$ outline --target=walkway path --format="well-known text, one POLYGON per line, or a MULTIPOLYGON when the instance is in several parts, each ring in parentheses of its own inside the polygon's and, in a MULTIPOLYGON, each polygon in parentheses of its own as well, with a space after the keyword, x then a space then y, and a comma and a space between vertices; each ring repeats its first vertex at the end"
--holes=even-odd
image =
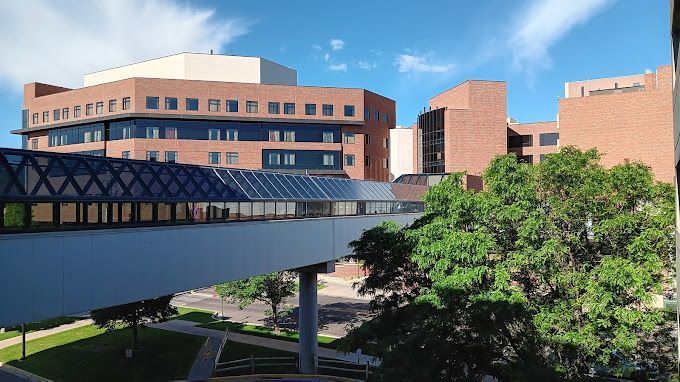
MULTIPOLYGON (((89 319, 85 319, 83 320, 79 320, 75 322, 48 329, 31 332, 26 334, 26 341, 40 338, 72 329, 81 327, 89 325, 93 323, 93 321, 89 319)), ((0 349, 2 349, 14 345, 19 344, 23 341, 21 336, 17 336, 11 338, 0 341, 0 349)))
MULTIPOLYGON (((181 320, 172 320, 166 322, 155 324, 149 324, 150 327, 206 337, 208 338, 207 342, 199 351, 188 377, 189 381, 204 380, 210 378, 214 365, 215 357, 220 343, 224 336, 225 332, 218 330, 198 327, 199 323, 181 320)), ((298 352, 298 343, 294 342, 238 333, 233 332, 229 332, 228 337, 230 341, 238 342, 252 345, 276 349, 296 353, 298 352)), ((318 356, 322 357, 361 363, 364 364, 367 362, 375 363, 374 357, 361 354, 351 353, 343 353, 333 349, 318 347, 318 356)))

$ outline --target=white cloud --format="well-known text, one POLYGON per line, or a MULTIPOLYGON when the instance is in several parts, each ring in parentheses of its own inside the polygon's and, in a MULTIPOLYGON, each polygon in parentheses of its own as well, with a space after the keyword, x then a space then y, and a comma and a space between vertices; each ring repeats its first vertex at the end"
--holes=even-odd
POLYGON ((330 59, 330 54, 326 53, 323 57, 324 61, 329 61, 330 59))
POLYGON ((395 63, 400 73, 418 72, 433 73, 444 73, 455 69, 455 64, 437 64, 427 63, 427 56, 419 56, 411 54, 399 54, 396 58, 395 63))
POLYGON ((346 72, 348 68, 347 64, 345 63, 336 63, 338 64, 333 64, 329 65, 328 69, 332 71, 339 71, 346 72))
POLYGON ((208 52, 212 48, 217 54, 226 45, 248 32, 252 22, 239 19, 217 19, 213 10, 201 8, 169 0, 126 0, 85 2, 77 0, 52 1, 48 0, 0 1, 0 50, 4 59, 0 61, 0 80, 20 92, 22 84, 35 81, 73 87, 82 86, 82 75, 90 72, 152 58, 186 51, 197 52, 208 52))
POLYGON ((363 61, 360 61, 356 63, 356 67, 360 69, 370 71, 375 69, 378 67, 378 63, 376 62, 371 63, 363 61))
POLYGON ((343 40, 334 38, 330 40, 330 45, 333 51, 334 50, 342 50, 346 43, 343 40))
POLYGON ((322 50, 322 47, 318 45, 314 44, 316 45, 312 45, 312 48, 316 51, 318 52, 322 50))
POLYGON ((578 24, 584 23, 607 6, 617 0, 534 0, 524 12, 518 17, 508 42, 513 54, 513 63, 515 67, 529 72, 535 67, 550 67, 551 61, 548 50, 556 41, 562 37, 578 24))

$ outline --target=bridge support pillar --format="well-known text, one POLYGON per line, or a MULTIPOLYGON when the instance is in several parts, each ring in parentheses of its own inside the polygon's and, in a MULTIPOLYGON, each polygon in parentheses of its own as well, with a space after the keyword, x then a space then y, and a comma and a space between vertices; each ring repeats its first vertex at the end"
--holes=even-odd
POLYGON ((318 366, 318 341, 317 337, 318 327, 317 281, 317 273, 329 273, 334 271, 334 262, 328 262, 297 269, 299 273, 299 362, 300 372, 304 374, 316 374, 318 366))

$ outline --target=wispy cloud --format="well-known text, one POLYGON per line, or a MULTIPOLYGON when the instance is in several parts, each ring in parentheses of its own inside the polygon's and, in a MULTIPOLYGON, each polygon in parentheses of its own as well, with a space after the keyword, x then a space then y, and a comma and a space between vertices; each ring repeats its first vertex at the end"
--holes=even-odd
POLYGON ((578 24, 584 23, 617 0, 533 0, 526 10, 519 15, 513 28, 514 32, 507 41, 513 56, 513 64, 516 68, 530 73, 536 68, 543 68, 550 67, 551 61, 548 51, 551 46, 578 24))
POLYGON ((360 69, 370 71, 378 68, 378 66, 379 66, 377 62, 370 63, 365 61, 358 61, 355 66, 360 69))
POLYGON ((348 68, 347 64, 345 63, 338 63, 336 64, 332 64, 328 66, 328 69, 332 71, 342 72, 346 72, 348 68))
POLYGON ((400 73, 444 73, 449 72, 455 69, 455 65, 450 63, 444 64, 437 64, 428 62, 428 55, 398 54, 395 60, 395 65, 397 66, 400 73))
POLYGON ((330 45, 333 51, 334 50, 339 50, 343 49, 346 44, 346 42, 341 39, 336 39, 334 38, 330 40, 330 45))
POLYGON ((213 10, 196 7, 187 3, 168 0, 128 0, 84 2, 73 0, 58 1, 44 0, 25 1, 0 1, 0 50, 4 59, 0 61, 0 80, 20 92, 24 83, 38 81, 74 87, 82 85, 82 74, 114 66, 185 51, 207 52, 211 49, 219 53, 223 47, 248 32, 253 23, 242 19, 218 19, 213 10))
POLYGON ((331 58, 329 53, 325 53, 323 57, 324 61, 329 61, 330 59, 331 58))
POLYGON ((312 47, 316 52, 320 52, 322 49, 323 48, 319 45, 316 44, 312 45, 312 47))

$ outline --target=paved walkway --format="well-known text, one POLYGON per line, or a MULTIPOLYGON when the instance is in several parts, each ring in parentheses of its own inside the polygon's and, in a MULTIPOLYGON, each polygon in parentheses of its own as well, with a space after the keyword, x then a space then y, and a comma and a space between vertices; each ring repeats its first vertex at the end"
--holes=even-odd
MULTIPOLYGON (((173 320, 156 324, 149 324, 150 327, 206 337, 208 338, 207 342, 199 351, 188 377, 189 381, 207 380, 212 375, 216 354, 225 332, 219 330, 197 327, 201 323, 179 320, 173 320)), ((252 345, 276 349, 296 353, 298 352, 298 344, 294 342, 263 337, 244 334, 241 333, 229 332, 228 337, 230 341, 238 342, 252 345)), ((343 353, 333 349, 318 347, 318 356, 328 358, 362 363, 364 365, 367 361, 373 364, 377 362, 375 358, 370 356, 354 353, 343 353)))
MULTIPOLYGON (((26 334, 26 341, 40 338, 72 329, 81 327, 89 325, 93 323, 93 321, 89 319, 84 319, 69 324, 65 324, 54 328, 37 331, 26 334)), ((2 349, 14 345, 19 344, 23 341, 21 335, 0 341, 0 349, 2 349)))

